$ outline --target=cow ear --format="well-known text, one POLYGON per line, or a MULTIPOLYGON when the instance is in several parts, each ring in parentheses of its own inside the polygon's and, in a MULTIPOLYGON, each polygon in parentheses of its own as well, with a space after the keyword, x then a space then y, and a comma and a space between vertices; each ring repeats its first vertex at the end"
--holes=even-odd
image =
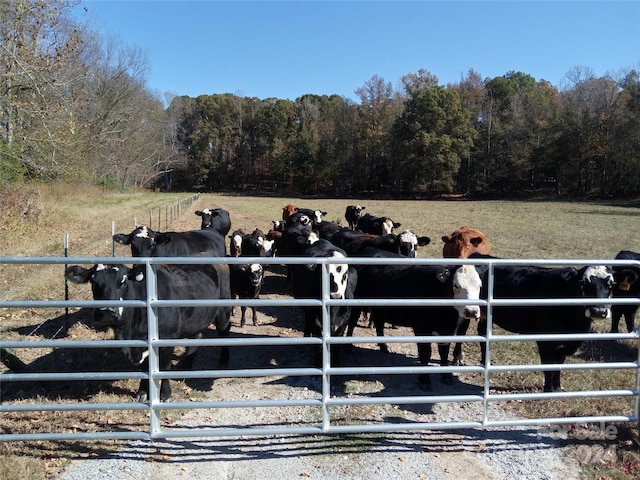
POLYGON ((474 247, 478 247, 477 246, 484 241, 483 240, 481 237, 475 237, 471 239, 470 238, 470 242, 474 247))
POLYGON ((195 215, 199 216, 203 216, 203 212, 201 211, 195 211, 195 213, 194 211, 195 215))
POLYGON ((444 243, 451 243, 452 241, 452 240, 451 236, 447 235, 443 236, 441 238, 444 243))
POLYGON ((398 222, 394 223, 393 222, 393 227, 397 229, 398 228, 400 228, 401 224, 402 223, 396 223, 398 222))
POLYGON ((430 244, 431 240, 429 237, 425 236, 420 236, 422 237, 418 237, 418 245, 421 246, 425 246, 429 244, 430 244))
POLYGON ((64 275, 66 279, 74 283, 82 284, 88 282, 95 271, 96 267, 95 265, 92 269, 87 269, 78 265, 73 265, 65 269, 64 275))
POLYGON ((124 245, 130 245, 131 241, 130 242, 131 236, 129 235, 119 233, 121 234, 114 234, 113 236, 113 240, 117 243, 124 245))

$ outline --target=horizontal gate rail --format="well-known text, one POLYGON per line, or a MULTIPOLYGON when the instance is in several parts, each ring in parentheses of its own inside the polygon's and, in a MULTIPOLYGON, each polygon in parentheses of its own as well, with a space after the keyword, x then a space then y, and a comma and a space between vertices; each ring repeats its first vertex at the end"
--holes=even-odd
MULTIPOLYGON (((494 265, 578 266, 602 264, 640 266, 640 262, 628 260, 605 260, 422 259, 334 258, 192 257, 185 258, 87 257, 0 257, 0 264, 143 264, 147 267, 150 297, 145 300, 115 301, 55 300, 0 300, 1 309, 137 307, 147 308, 151 333, 148 340, 0 340, 2 349, 19 348, 111 348, 138 347, 149 348, 149 372, 72 372, 58 373, 36 372, 7 373, 0 375, 0 382, 117 380, 150 379, 150 402, 100 403, 36 403, 27 405, 5 402, 0 396, 0 412, 136 410, 149 412, 149 430, 142 431, 88 432, 75 433, 55 432, 32 434, 0 434, 0 441, 37 440, 138 439, 246 435, 312 434, 432 430, 604 422, 638 422, 640 381, 638 374, 640 362, 640 346, 635 361, 620 361, 596 363, 497 365, 490 363, 493 344, 511 342, 534 342, 546 340, 608 341, 639 340, 638 331, 627 333, 548 334, 542 335, 492 334, 490 308, 504 306, 589 305, 603 303, 595 299, 483 299, 474 301, 445 299, 366 299, 339 300, 330 298, 327 265, 339 263, 358 265, 392 264, 409 265, 442 265, 489 264, 489 284, 491 288, 494 265), (188 264, 226 263, 231 264, 321 264, 323 274, 323 293, 319 299, 158 300, 153 298, 154 275, 151 266, 155 264, 188 264), (291 307, 314 306, 323 309, 323 338, 295 337, 279 337, 183 339, 158 339, 155 332, 155 312, 157 308, 204 306, 291 307), (490 309, 487 335, 445 336, 384 336, 330 337, 328 309, 335 306, 436 306, 476 304, 490 309), (323 360, 321 367, 272 367, 248 369, 220 369, 189 371, 159 371, 157 364, 158 348, 176 346, 224 346, 276 346, 305 345, 322 348, 323 360), (161 379, 293 377, 319 377, 323 386, 315 398, 273 399, 227 401, 159 402, 158 384, 161 379), (464 366, 339 366, 331 365, 330 345, 393 343, 457 343, 477 343, 487 351, 487 364, 464 366), (474 373, 484 376, 484 385, 477 387, 478 393, 435 395, 338 397, 330 395, 332 382, 337 377, 360 375, 394 375, 420 373, 474 373), (272 408, 291 407, 320 408, 323 416, 316 426, 191 428, 162 429, 158 412, 173 410, 239 408, 272 408), (493 373, 520 372, 596 370, 623 370, 635 370, 635 383, 628 388, 563 392, 527 393, 494 393, 488 381, 493 373), (436 404, 439 403, 476 403, 482 405, 482 415, 476 420, 440 422, 333 424, 330 407, 363 405, 436 404), (488 409, 489 403, 605 397, 633 398, 634 413, 583 417, 492 419, 488 409)), ((640 298, 612 298, 608 303, 615 305, 638 305, 640 298)))

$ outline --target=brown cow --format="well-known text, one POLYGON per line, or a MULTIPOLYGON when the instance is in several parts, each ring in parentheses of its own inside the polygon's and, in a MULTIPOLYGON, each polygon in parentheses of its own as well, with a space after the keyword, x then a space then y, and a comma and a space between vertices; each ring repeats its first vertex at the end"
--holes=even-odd
POLYGON ((297 212, 299 208, 294 205, 290 204, 283 207, 282 219, 285 223, 287 221, 289 217, 297 212))
MULTIPOLYGON (((441 237, 444 243, 443 252, 443 257, 448 258, 466 258, 473 253, 478 253, 488 255, 491 253, 491 246, 486 236, 478 230, 464 226, 449 235, 441 237)), ((464 365, 461 343, 456 343, 453 353, 453 365, 464 365)), ((465 335, 468 329, 470 323, 469 319, 460 317, 456 334, 459 335, 465 335)))
POLYGON ((478 230, 464 226, 455 231, 450 235, 443 236, 442 239, 444 243, 443 252, 443 257, 448 258, 466 258, 473 253, 478 253, 487 255, 491 254, 491 246, 489 241, 485 235, 478 230))

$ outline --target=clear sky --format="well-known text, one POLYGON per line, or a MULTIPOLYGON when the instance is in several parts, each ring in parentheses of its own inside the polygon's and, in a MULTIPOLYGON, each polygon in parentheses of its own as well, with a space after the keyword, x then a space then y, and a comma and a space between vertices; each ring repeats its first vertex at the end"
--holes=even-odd
POLYGON ((337 94, 359 101, 354 91, 376 74, 398 89, 401 76, 423 68, 437 76, 441 85, 459 81, 472 68, 483 78, 501 76, 510 71, 520 71, 559 87, 565 83, 565 75, 574 67, 589 67, 597 77, 610 73, 615 77, 621 70, 640 69, 640 1, 278 1, 138 1, 82 0, 88 11, 83 14, 93 28, 104 36, 115 36, 127 45, 139 47, 148 54, 149 64, 148 86, 162 95, 167 92, 194 97, 204 94, 230 93, 263 99, 271 97, 294 100, 304 94, 337 94))

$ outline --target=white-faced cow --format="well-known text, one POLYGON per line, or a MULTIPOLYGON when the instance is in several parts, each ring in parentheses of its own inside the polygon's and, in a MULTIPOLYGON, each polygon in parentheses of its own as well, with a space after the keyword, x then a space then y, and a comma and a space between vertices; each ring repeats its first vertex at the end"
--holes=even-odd
MULTIPOLYGON (((259 296, 264 276, 264 270, 261 264, 229 264, 230 277, 231 297, 243 299, 257 299, 259 296)), ((246 313, 247 307, 243 305, 241 308, 241 327, 244 327, 246 320, 246 313)), ((257 313, 255 307, 251 307, 252 311, 252 322, 255 327, 257 324, 257 313)))
MULTIPOLYGON (((417 265, 364 265, 358 268, 358 283, 355 295, 357 299, 376 299, 380 298, 401 299, 458 299, 479 300, 481 280, 478 272, 473 265, 451 266, 417 265)), ((469 305, 443 306, 370 306, 371 317, 376 328, 377 335, 382 336, 385 322, 395 325, 411 327, 416 336, 441 335, 454 335, 458 329, 459 318, 480 318, 480 307, 471 301, 469 305)), ((419 343, 418 349, 420 364, 427 366, 431 359, 431 344, 419 343)), ((403 258, 402 256, 378 249, 370 248, 364 252, 368 257, 387 258, 403 258)), ((440 366, 448 366, 449 344, 439 343, 440 366)), ((430 388, 430 380, 428 374, 419 374, 419 386, 424 389, 430 388)), ((354 309, 350 322, 350 332, 355 324, 358 312, 354 309)), ((452 379, 451 373, 442 375, 443 382, 450 383, 452 379)), ((386 345, 381 343, 381 351, 388 352, 386 345)))
MULTIPOLYGON (((294 297, 299 299, 322 298, 322 266, 318 264, 303 264, 301 265, 290 265, 294 297)), ((328 270, 329 280, 329 294, 331 299, 352 299, 357 285, 357 270, 346 263, 329 264, 328 270)), ((322 238, 307 246, 301 256, 312 257, 346 258, 346 253, 322 238)), ((342 336, 348 324, 351 313, 351 306, 331 306, 330 311, 330 336, 342 336)), ((323 329, 322 322, 322 307, 306 306, 302 308, 305 318, 304 336, 322 336, 323 329)), ((321 353, 316 352, 316 363, 320 363, 321 353)), ((339 354, 336 350, 336 363, 339 363, 339 354)))
POLYGON ((226 209, 219 208, 213 209, 205 209, 201 211, 195 211, 196 215, 201 217, 201 229, 211 228, 219 232, 221 235, 226 236, 230 230, 231 226, 231 221, 229 213, 226 209))
POLYGON ((226 255, 226 248, 224 236, 214 229, 206 229, 182 232, 157 232, 145 226, 139 226, 129 234, 118 233, 113 236, 114 241, 123 245, 130 245, 133 257, 164 257, 187 256, 218 256, 222 257, 226 255))
MULTIPOLYGON (((613 296, 619 298, 636 298, 640 297, 640 268, 632 264, 627 266, 614 266, 613 269, 616 281, 616 285, 613 291, 613 296)), ((620 319, 624 316, 627 329, 628 332, 633 332, 635 325, 635 318, 638 308, 638 304, 633 304, 629 305, 612 305, 612 314, 611 333, 618 333, 620 319)), ((632 260, 636 261, 640 260, 640 254, 630 251, 620 251, 615 258, 617 260, 632 260)))
POLYGON ((350 205, 346 207, 345 214, 345 218, 348 224, 349 229, 354 230, 356 229, 358 221, 361 217, 363 213, 363 210, 367 207, 358 205, 350 205))
MULTIPOLYGON (((611 317, 611 307, 605 303, 611 298, 614 282, 614 274, 611 268, 604 266, 589 266, 578 269, 573 267, 555 268, 536 266, 516 266, 494 265, 494 278, 493 299, 526 299, 581 298, 602 300, 604 304, 598 305, 508 306, 495 306, 492 310, 492 322, 510 332, 522 334, 572 334, 587 333, 591 331, 592 319, 602 319, 611 317)), ((537 342, 541 364, 562 364, 568 355, 574 354, 582 344, 582 340, 542 340, 537 342)), ((544 392, 561 392, 560 371, 544 371, 544 392)), ((487 322, 485 317, 478 323, 478 335, 486 335, 487 322)), ((474 253, 470 258, 487 258, 474 253)), ((482 268, 483 276, 487 275, 487 268, 482 268)), ((486 350, 482 349, 483 364, 486 350)))
POLYGON ((392 234, 394 229, 400 228, 401 224, 393 221, 390 218, 382 216, 374 216, 367 213, 360 217, 357 224, 357 228, 363 232, 378 235, 392 234))

